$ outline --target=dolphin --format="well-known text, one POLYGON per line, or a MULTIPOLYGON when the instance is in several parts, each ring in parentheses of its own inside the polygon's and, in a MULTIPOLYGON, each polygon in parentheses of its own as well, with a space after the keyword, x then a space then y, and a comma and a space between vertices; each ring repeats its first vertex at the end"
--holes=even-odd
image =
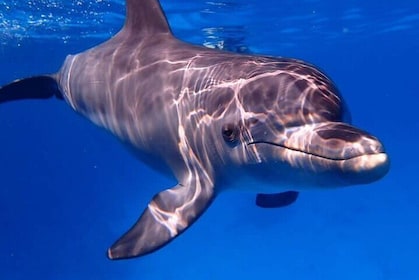
POLYGON ((256 203, 263 207, 285 206, 296 200, 299 191, 313 189, 327 189, 373 182, 383 177, 389 170, 389 159, 380 141, 372 135, 345 122, 347 111, 341 95, 331 79, 313 65, 296 59, 233 53, 188 44, 174 37, 158 0, 126 0, 126 18, 123 28, 106 42, 75 55, 68 55, 59 72, 14 81, 0 88, 0 103, 23 99, 39 99, 55 97, 68 103, 74 110, 94 123, 108 130, 130 148, 139 159, 153 168, 176 178, 177 185, 157 193, 151 200, 136 223, 110 247, 107 254, 110 259, 132 258, 150 253, 162 247, 187 229, 209 206, 216 196, 226 190, 248 190, 259 194, 256 203))

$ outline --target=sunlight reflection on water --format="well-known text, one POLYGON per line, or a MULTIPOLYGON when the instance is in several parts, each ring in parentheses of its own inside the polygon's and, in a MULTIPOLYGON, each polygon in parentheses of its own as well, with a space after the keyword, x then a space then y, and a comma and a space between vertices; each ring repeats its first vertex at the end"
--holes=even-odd
MULTIPOLYGON (((419 13, 402 7, 379 12, 379 7, 357 7, 352 4, 336 4, 310 0, 285 1, 279 5, 252 0, 242 1, 195 1, 189 0, 177 1, 161 0, 175 34, 185 40, 214 48, 223 48, 234 51, 251 52, 248 46, 268 38, 279 38, 268 44, 273 48, 285 49, 317 40, 323 43, 334 43, 336 39, 361 42, 367 38, 378 36, 384 36, 388 33, 407 33, 411 36, 419 34, 419 13)), ((66 43, 72 40, 87 38, 100 38, 107 39, 119 30, 124 20, 124 0, 33 0, 25 1, 13 0, 0 3, 0 45, 20 45, 25 39, 60 40, 66 43)))

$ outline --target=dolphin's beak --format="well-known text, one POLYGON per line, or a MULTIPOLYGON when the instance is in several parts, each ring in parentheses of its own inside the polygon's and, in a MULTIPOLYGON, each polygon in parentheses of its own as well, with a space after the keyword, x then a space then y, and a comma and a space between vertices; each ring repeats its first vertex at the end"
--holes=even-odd
POLYGON ((348 184, 363 184, 372 182, 381 178, 389 171, 389 160, 383 146, 378 139, 366 132, 345 123, 335 122, 324 122, 317 124, 310 124, 302 126, 297 126, 285 129, 275 140, 263 141, 256 141, 249 144, 268 144, 261 150, 268 148, 272 155, 289 163, 292 167, 317 173, 332 173, 337 176, 348 184))

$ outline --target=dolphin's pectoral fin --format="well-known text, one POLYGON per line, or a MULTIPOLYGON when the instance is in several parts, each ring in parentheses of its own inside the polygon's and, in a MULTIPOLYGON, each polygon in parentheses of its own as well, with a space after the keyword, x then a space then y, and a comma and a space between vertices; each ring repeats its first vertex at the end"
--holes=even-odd
POLYGON ((300 192, 292 191, 289 191, 280 193, 272 194, 257 194, 256 201, 256 205, 263 208, 277 208, 287 206, 295 202, 298 197, 299 193, 300 192))
POLYGON ((17 100, 26 99, 45 99, 50 98, 55 96, 60 99, 63 99, 62 95, 60 91, 57 83, 54 77, 45 75, 46 76, 38 76, 17 80, 11 83, 0 88, 0 103, 17 100))
POLYGON ((213 198, 213 185, 205 184, 200 180, 192 180, 191 184, 185 185, 179 184, 172 189, 168 189, 156 195, 149 204, 135 225, 116 242, 108 251, 108 257, 111 259, 119 259, 136 257, 150 253, 160 248, 172 240, 192 224, 204 211, 209 205, 213 198))

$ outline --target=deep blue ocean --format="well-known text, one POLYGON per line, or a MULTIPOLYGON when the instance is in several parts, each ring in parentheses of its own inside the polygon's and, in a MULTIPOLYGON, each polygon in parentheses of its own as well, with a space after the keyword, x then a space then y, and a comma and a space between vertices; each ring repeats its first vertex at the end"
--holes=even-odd
MULTIPOLYGON (((261 209, 254 204, 255 194, 236 192, 223 193, 191 228, 163 249, 142 258, 111 262, 105 255, 107 248, 134 223, 152 196, 160 190, 173 186, 177 183, 153 171, 134 157, 112 136, 72 111, 65 103, 57 100, 33 100, 1 104, 0 113, 0 279, 80 280, 85 279, 174 279, 321 279, 412 280, 419 278, 419 2, 411 0, 353 0, 343 1, 321 0, 232 0, 228 1, 180 0, 161 0, 175 36, 192 43, 236 51, 299 58, 315 64, 326 72, 336 83, 350 108, 353 124, 376 135, 384 144, 391 159, 390 174, 374 184, 323 191, 302 192, 296 203, 288 207, 276 209, 261 209)), ((119 30, 124 20, 124 0, 10 0, 0 4, 0 84, 5 84, 15 79, 58 70, 67 54, 77 53, 106 40, 119 30)))

